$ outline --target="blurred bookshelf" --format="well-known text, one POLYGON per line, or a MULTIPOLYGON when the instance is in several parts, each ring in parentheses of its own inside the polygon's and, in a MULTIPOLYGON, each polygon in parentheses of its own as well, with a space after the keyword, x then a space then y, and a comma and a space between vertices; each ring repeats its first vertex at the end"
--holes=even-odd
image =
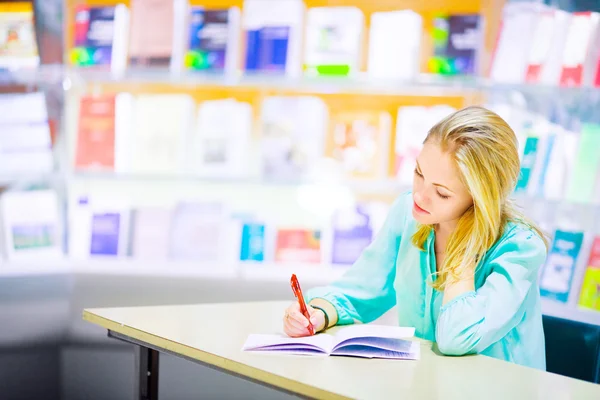
MULTIPOLYGON (((599 325, 599 312, 576 307, 584 281, 592 288, 595 269, 591 241, 600 234, 593 222, 600 219, 600 170, 593 176, 585 168, 597 168, 591 153, 600 147, 593 135, 599 125, 600 84, 570 79, 538 77, 539 59, 526 53, 499 51, 503 34, 517 23, 564 13, 538 4, 504 7, 504 0, 407 1, 400 7, 391 1, 343 0, 334 4, 355 7, 349 15, 365 23, 351 52, 345 47, 344 76, 326 73, 327 55, 291 40, 288 46, 298 46, 283 65, 275 55, 266 68, 248 67, 248 50, 229 37, 237 47, 237 67, 196 68, 182 62, 160 67, 136 67, 129 54, 120 65, 100 50, 96 58, 88 56, 95 47, 80 43, 76 16, 90 18, 90 4, 96 13, 108 12, 118 1, 67 1, 64 7, 62 64, 41 62, 36 68, 0 69, 0 92, 21 85, 20 93, 43 93, 48 103, 47 119, 52 122, 52 167, 31 168, 17 156, 13 161, 22 169, 16 174, 3 174, 0 164, 0 187, 5 188, 5 225, 31 222, 26 204, 53 204, 55 212, 32 206, 47 226, 56 227, 55 240, 50 247, 47 232, 23 247, 48 247, 47 251, 21 261, 18 249, 6 250, 0 265, 0 277, 43 274, 123 275, 235 280, 284 284, 292 272, 312 284, 325 284, 339 277, 348 267, 333 263, 332 248, 336 231, 353 230, 338 221, 341 205, 343 218, 366 217, 352 253, 373 237, 391 200, 410 188, 410 163, 429 127, 451 111, 472 104, 484 104, 500 114, 514 127, 521 145, 524 178, 514 196, 518 204, 547 230, 552 241, 566 231, 583 238, 574 277, 569 283, 568 302, 543 299, 544 313, 599 325), (237 242, 217 258, 209 251, 218 244, 211 238, 232 222, 237 242), (225 155, 233 172, 210 164, 225 157, 210 147, 227 130, 229 143, 243 143, 225 155), (447 39, 453 33, 478 43, 462 42, 469 50, 462 60, 453 59, 447 39), (312 260, 291 262, 297 249, 287 248, 279 255, 276 247, 297 240, 304 247, 299 257, 312 260), (186 232, 199 233, 202 252, 184 240, 186 232), (160 255, 141 259, 137 234, 147 230, 143 252, 160 255), (397 50, 393 38, 401 37, 406 57, 386 59, 397 50), (302 169, 315 165, 330 167, 299 173, 287 165, 297 160, 302 169), (273 157, 265 168, 264 156, 283 147, 287 155, 273 157), (367 144, 360 149, 351 135, 365 134, 367 144), (31 188, 43 189, 43 197, 20 195, 31 188), (507 72, 517 63, 523 68, 517 79, 507 72), (176 241, 169 221, 175 218, 179 231, 176 241), (170 257, 179 250, 190 259, 183 261, 170 257), (169 134, 143 136, 156 127, 169 134), (177 157, 160 150, 177 148, 177 157), (566 171, 548 170, 555 163, 566 171), (293 146, 281 139, 293 135, 293 146), (391 71, 384 68, 388 63, 399 67, 391 71), (371 42, 368 35, 385 39, 371 42), (52 100, 59 93, 65 102, 52 100), (181 135, 181 143, 168 142, 181 135), (217 212, 223 219, 210 219, 217 212), (199 228, 205 218, 211 223, 199 228), (421 32, 409 32, 410 25, 421 32)), ((291 29, 315 28, 310 16, 325 13, 342 32, 357 32, 337 10, 324 0, 305 0, 306 19, 283 13, 291 29)), ((188 5, 225 10, 240 32, 247 31, 244 10, 261 4, 239 0, 191 0, 188 5)), ((518 38, 530 48, 547 48, 543 35, 524 25, 518 38)), ((134 0, 119 3, 135 20, 146 11, 134 0)), ((130 38, 113 35, 110 46, 120 46, 130 38)), ((141 26, 138 19, 135 51, 139 52, 141 26)), ((39 106, 32 98, 26 108, 37 113, 39 106)), ((155 25, 155 31, 176 28, 155 25)))

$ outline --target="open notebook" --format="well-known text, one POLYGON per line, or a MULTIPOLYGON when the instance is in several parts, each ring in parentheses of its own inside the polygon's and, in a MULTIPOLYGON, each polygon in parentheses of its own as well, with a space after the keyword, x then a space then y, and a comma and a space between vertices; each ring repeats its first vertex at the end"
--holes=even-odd
POLYGON ((250 334, 241 350, 248 351, 256 351, 306 355, 321 355, 350 356, 368 358, 407 359, 416 360, 420 358, 420 343, 404 339, 414 336, 415 328, 407 328, 366 324, 364 325, 353 325, 341 328, 334 334, 318 334, 313 336, 298 338, 291 338, 285 335, 250 334))

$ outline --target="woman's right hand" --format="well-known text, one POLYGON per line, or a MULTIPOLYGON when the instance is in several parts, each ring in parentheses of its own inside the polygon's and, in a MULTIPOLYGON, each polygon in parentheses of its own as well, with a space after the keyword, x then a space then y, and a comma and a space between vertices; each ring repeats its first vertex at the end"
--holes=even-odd
MULTIPOLYGON (((293 302, 286 310, 284 314, 283 323, 284 332, 291 337, 299 337, 310 336, 310 332, 308 331, 309 321, 301 312, 298 302, 293 302)), ((314 328, 315 333, 321 331, 325 326, 325 317, 322 311, 312 308, 309 304, 307 307, 310 317, 310 321, 314 328)))

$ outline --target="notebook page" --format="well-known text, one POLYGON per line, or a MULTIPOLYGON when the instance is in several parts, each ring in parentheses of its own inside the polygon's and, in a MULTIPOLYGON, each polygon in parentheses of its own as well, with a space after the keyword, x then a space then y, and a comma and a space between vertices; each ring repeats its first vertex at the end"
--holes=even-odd
POLYGON ((333 352, 332 355, 339 356, 349 356, 367 358, 399 359, 420 360, 420 344, 417 342, 406 342, 410 344, 408 347, 399 351, 382 348, 376 348, 368 346, 357 345, 345 346, 333 352))
POLYGON ((339 344, 349 339, 356 338, 365 338, 369 337, 384 338, 395 338, 399 339, 413 337, 415 331, 415 327, 401 327, 382 325, 366 324, 353 325, 342 328, 334 335, 334 345, 339 344))
POLYGON ((292 338, 282 334, 250 334, 241 349, 245 351, 268 350, 271 348, 274 351, 297 350, 320 349, 329 354, 333 346, 334 338, 330 335, 324 334, 320 334, 313 336, 297 338, 292 338))

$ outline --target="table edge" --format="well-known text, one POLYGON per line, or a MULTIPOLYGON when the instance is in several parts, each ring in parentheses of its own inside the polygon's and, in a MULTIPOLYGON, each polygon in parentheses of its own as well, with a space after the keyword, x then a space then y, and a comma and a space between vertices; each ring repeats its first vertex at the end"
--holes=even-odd
POLYGON ((280 388, 286 391, 312 398, 337 399, 348 399, 348 397, 309 385, 266 371, 192 347, 122 324, 96 314, 90 310, 83 309, 83 320, 104 328, 110 331, 114 331, 137 340, 143 343, 147 343, 160 350, 164 349, 168 352, 226 372, 261 383, 265 383, 274 388, 280 388), (186 349, 186 353, 179 350, 186 349))

